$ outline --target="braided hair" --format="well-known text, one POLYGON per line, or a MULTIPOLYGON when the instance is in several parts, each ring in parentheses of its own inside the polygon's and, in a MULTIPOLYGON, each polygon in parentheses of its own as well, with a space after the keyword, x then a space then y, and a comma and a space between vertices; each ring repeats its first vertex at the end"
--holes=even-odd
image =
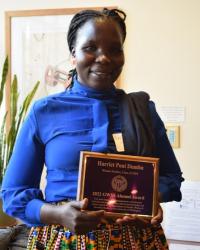
MULTIPOLYGON (((69 51, 72 52, 73 49, 75 45, 77 36, 77 33, 80 27, 81 27, 88 21, 92 19, 99 19, 97 18, 106 19, 110 19, 117 23, 119 26, 121 30, 123 37, 123 41, 125 40, 126 36, 126 27, 125 23, 126 15, 122 10, 116 9, 109 9, 105 8, 100 11, 94 10, 83 10, 74 15, 70 23, 67 35, 67 39, 69 51)), ((69 73, 69 79, 72 80, 74 76, 75 74, 76 76, 76 69, 72 69, 69 73)), ((73 83, 71 82, 69 87, 71 87, 73 83)))

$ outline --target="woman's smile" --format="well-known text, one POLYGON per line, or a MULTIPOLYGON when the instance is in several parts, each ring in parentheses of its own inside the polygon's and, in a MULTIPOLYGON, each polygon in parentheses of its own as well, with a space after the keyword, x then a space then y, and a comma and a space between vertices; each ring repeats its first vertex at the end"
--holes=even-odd
POLYGON ((98 77, 103 77, 103 78, 107 77, 111 77, 112 75, 112 71, 104 70, 92 70, 91 69, 90 74, 92 74, 98 77))

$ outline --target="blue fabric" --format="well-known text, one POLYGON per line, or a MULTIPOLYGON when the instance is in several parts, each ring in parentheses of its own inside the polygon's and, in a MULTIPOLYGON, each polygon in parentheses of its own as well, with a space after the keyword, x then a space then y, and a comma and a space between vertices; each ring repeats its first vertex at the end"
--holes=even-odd
MULTIPOLYGON (((52 202, 69 199, 75 199, 77 190, 77 184, 79 160, 80 151, 115 152, 114 144, 111 136, 113 132, 119 132, 121 128, 119 108, 120 102, 120 97, 124 92, 113 87, 108 93, 96 91, 75 81, 73 88, 61 93, 49 96, 35 102, 18 136, 10 162, 3 181, 2 190, 2 196, 4 204, 4 211, 9 214, 19 218, 29 225, 41 225, 40 218, 40 210, 45 201, 52 202), (39 186, 42 170, 45 163, 47 170, 47 184, 44 198, 39 186)), ((159 190, 163 196, 163 201, 180 200, 181 198, 180 187, 182 179, 180 169, 170 145, 166 136, 165 129, 163 123, 156 112, 154 103, 150 101, 149 106, 152 117, 155 133, 157 152, 156 156, 160 158, 160 171, 159 190)))

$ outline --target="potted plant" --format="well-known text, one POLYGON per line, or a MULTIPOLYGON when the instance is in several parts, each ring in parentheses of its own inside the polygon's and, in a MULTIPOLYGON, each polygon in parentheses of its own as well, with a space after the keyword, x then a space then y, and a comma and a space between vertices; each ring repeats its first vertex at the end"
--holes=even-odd
MULTIPOLYGON (((18 104, 18 99, 19 95, 18 90, 18 83, 16 75, 15 75, 11 85, 10 100, 10 113, 7 111, 3 114, 0 120, 0 191, 3 178, 7 165, 12 154, 13 149, 18 132, 21 125, 26 115, 27 111, 40 83, 38 81, 32 90, 26 97, 23 101, 21 105, 18 104), (8 128, 6 125, 6 119, 8 115, 10 115, 11 123, 8 128)), ((8 69, 9 65, 8 60, 8 56, 5 61, 3 66, 1 82, 0 89, 0 110, 4 99, 5 87, 6 80, 8 73, 8 69)), ((1 201, 1 191, 0 194, 0 227, 6 226, 15 224, 12 217, 7 216, 2 212, 1 201)))

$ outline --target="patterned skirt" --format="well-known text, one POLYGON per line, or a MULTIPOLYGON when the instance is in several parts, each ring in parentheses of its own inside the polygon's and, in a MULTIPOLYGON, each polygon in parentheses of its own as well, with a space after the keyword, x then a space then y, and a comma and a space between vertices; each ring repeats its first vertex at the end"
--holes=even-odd
POLYGON ((114 250, 120 250, 124 249, 129 250, 165 250, 169 249, 163 230, 161 225, 155 226, 149 225, 144 228, 139 228, 135 226, 131 225, 122 225, 114 224, 110 225, 106 224, 103 224, 96 230, 83 235, 76 235, 72 233, 64 227, 55 225, 40 227, 33 227, 30 232, 27 248, 27 250, 64 250, 68 249, 73 250, 107 250, 105 249, 114 250))

